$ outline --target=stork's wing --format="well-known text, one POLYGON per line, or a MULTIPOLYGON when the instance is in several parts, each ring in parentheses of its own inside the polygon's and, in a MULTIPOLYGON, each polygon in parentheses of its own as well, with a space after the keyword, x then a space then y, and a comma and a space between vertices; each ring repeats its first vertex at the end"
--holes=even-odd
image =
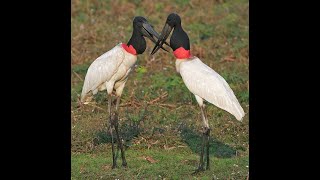
POLYGON ((190 91, 195 94, 201 97, 207 101, 217 106, 218 107, 227 111, 236 117, 236 119, 241 121, 245 114, 242 108, 234 94, 232 90, 224 79, 223 77, 222 77, 212 69, 205 64, 199 59, 195 57, 195 59, 188 61, 180 63, 180 73, 185 84, 190 91))
POLYGON ((85 99, 85 96, 91 91, 96 92, 100 85, 110 80, 112 76, 116 73, 118 68, 122 62, 125 56, 121 46, 117 45, 112 49, 102 55, 95 60, 90 66, 87 71, 87 72, 84 83, 81 96, 81 99, 82 103, 85 99))

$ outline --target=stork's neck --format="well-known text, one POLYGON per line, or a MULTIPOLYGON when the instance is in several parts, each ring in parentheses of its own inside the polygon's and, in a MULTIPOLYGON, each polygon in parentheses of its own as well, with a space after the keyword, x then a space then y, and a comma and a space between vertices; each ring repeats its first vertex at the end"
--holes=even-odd
MULTIPOLYGON (((128 43, 127 44, 128 47, 132 46, 135 51, 136 51, 135 55, 140 54, 141 54, 145 51, 146 47, 146 42, 141 32, 136 29, 134 29, 131 37, 128 43)), ((131 53, 130 51, 129 53, 131 53)))
POLYGON ((187 50, 182 47, 181 47, 177 48, 177 49, 173 51, 174 56, 178 59, 181 60, 187 59, 192 57, 190 50, 187 50))
POLYGON ((182 24, 177 24, 174 29, 173 33, 170 39, 170 45, 174 52, 173 51, 174 56, 178 59, 187 59, 191 57, 192 57, 190 50, 190 45, 189 38, 187 34, 183 29, 181 25, 182 24))

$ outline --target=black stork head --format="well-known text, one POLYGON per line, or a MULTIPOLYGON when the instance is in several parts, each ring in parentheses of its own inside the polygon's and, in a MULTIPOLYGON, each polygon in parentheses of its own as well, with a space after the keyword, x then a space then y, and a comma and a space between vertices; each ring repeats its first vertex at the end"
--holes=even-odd
MULTIPOLYGON (((146 47, 146 42, 143 36, 149 38, 152 42, 156 43, 156 39, 155 41, 154 36, 158 39, 159 38, 159 34, 153 29, 153 27, 144 17, 140 16, 136 16, 133 21, 133 32, 132 36, 127 44, 128 46, 131 45, 134 47, 137 52, 137 54, 141 54, 145 51, 146 47)), ((167 50, 162 47, 160 48, 164 49, 166 52, 167 50)))
POLYGON ((167 18, 166 22, 163 28, 160 36, 151 54, 153 55, 153 54, 157 52, 162 45, 163 45, 173 29, 174 29, 173 33, 170 39, 170 46, 173 50, 174 51, 178 48, 182 47, 186 50, 190 50, 190 45, 189 38, 187 34, 182 28, 181 23, 181 19, 179 15, 175 13, 171 13, 167 18))

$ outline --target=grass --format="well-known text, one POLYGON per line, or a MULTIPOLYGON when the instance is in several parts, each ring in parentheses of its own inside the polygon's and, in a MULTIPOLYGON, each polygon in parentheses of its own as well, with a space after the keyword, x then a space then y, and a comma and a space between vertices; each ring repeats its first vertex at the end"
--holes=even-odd
MULTIPOLYGON (((127 169, 118 168, 111 171, 111 164, 112 162, 110 153, 103 152, 94 154, 73 154, 72 163, 72 179, 128 179, 128 177, 133 177, 136 179, 162 179, 166 178, 173 179, 181 179, 182 177, 185 179, 212 179, 212 177, 225 177, 226 175, 225 169, 229 169, 230 173, 227 177, 235 179, 246 179, 242 174, 246 174, 248 170, 247 163, 248 165, 248 159, 244 157, 241 157, 236 160, 228 159, 223 159, 213 158, 211 168, 214 169, 214 173, 211 171, 206 171, 200 174, 193 176, 191 174, 197 164, 197 156, 191 151, 183 147, 176 150, 166 151, 162 149, 143 150, 137 149, 131 149, 127 151, 127 161, 129 165, 127 169), (152 157, 158 161, 155 163, 151 163, 145 160, 145 157, 152 157)), ((221 180, 225 178, 217 178, 221 180)))
MULTIPOLYGON (((203 1, 195 0, 156 1, 150 0, 136 0, 132 1, 124 0, 109 1, 85 0, 72 0, 72 14, 71 19, 72 35, 71 60, 72 66, 71 88, 72 136, 72 179, 223 179, 246 179, 249 171, 249 87, 248 70, 249 66, 248 49, 248 0, 203 1), (111 171, 111 140, 109 134, 105 132, 107 120, 107 101, 105 92, 98 93, 94 98, 95 105, 78 107, 78 101, 87 69, 93 60, 119 43, 128 41, 132 32, 132 20, 134 16, 139 15, 146 17, 159 33, 169 12, 177 12, 182 18, 182 26, 189 36, 191 43, 191 52, 226 79, 247 114, 241 124, 232 115, 210 104, 206 106, 211 130, 210 156, 211 164, 211 170, 192 176, 191 172, 196 168, 199 159, 201 119, 200 110, 194 97, 185 86, 180 76, 175 71, 175 60, 173 54, 160 51, 153 57, 149 55, 153 47, 152 41, 147 40, 147 48, 144 54, 138 56, 138 61, 131 74, 122 95, 120 111, 120 127, 125 139, 126 154, 128 165, 127 169, 119 168, 111 171), (150 163, 145 157, 153 158, 156 163, 150 163), (153 103, 149 103, 161 97, 153 103)), ((117 165, 121 165, 120 157, 117 165)))

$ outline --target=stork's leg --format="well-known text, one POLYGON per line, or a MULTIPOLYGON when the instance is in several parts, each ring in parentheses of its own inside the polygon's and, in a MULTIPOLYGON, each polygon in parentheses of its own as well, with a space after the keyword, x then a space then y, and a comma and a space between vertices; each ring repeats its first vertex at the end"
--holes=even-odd
POLYGON ((203 160, 204 154, 204 148, 206 139, 204 138, 206 138, 204 134, 203 133, 202 140, 201 150, 200 157, 200 161, 197 171, 204 171, 204 158, 203 160))
POLYGON ((209 149, 210 145, 209 147, 210 135, 210 129, 208 123, 207 115, 206 114, 204 105, 199 107, 201 108, 199 109, 201 109, 204 129, 203 134, 205 138, 206 153, 206 157, 207 163, 206 170, 209 170, 210 168, 209 151, 209 149))
POLYGON ((210 166, 209 153, 209 149, 210 145, 209 147, 210 137, 210 133, 211 129, 209 128, 208 128, 206 133, 207 139, 206 145, 207 147, 207 163, 206 170, 210 170, 210 166))
POLYGON ((127 163, 125 157, 125 153, 122 142, 122 139, 119 134, 118 123, 119 125, 118 120, 118 109, 120 102, 120 96, 117 96, 116 108, 115 119, 115 129, 118 142, 118 146, 120 147, 122 160, 122 166, 126 167, 127 165, 127 163))
POLYGON ((193 174, 200 172, 205 170, 204 167, 204 158, 203 160, 204 152, 204 146, 207 146, 206 150, 207 150, 206 156, 207 160, 207 167, 206 169, 209 169, 209 135, 210 131, 207 118, 205 112, 204 113, 204 108, 203 99, 200 97, 196 95, 195 94, 196 99, 199 104, 201 110, 202 118, 202 125, 203 129, 202 136, 202 143, 200 155, 200 160, 198 168, 193 174))
POLYGON ((114 125, 112 118, 111 109, 112 101, 112 97, 110 93, 108 96, 108 105, 109 121, 109 130, 111 135, 112 151, 112 158, 113 162, 112 169, 113 169, 117 166, 116 164, 116 160, 114 146, 114 141, 112 129, 114 125))

